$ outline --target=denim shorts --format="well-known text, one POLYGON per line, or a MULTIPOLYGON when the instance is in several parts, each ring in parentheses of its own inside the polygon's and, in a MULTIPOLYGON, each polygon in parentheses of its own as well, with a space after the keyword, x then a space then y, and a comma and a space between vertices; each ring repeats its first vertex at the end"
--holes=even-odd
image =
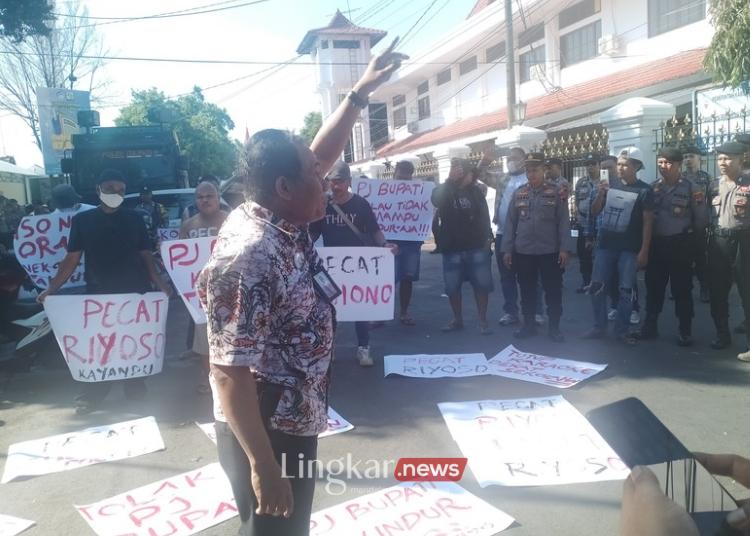
POLYGON ((485 248, 459 252, 443 253, 443 271, 446 294, 450 295, 458 293, 464 280, 468 280, 476 292, 490 293, 494 290, 491 265, 491 251, 485 248))
POLYGON ((399 247, 398 253, 395 257, 395 277, 396 283, 404 280, 419 281, 421 250, 422 242, 412 241, 394 241, 399 247))

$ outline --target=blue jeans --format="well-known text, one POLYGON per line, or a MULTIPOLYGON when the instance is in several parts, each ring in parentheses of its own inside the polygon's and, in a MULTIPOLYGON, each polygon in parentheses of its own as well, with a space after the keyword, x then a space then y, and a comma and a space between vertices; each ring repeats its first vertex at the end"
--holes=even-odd
MULTIPOLYGON (((518 286, 515 269, 508 269, 503 262, 503 254, 501 251, 502 235, 496 235, 495 240, 495 255, 500 275, 502 293, 504 301, 503 308, 504 312, 513 316, 518 316, 519 311, 518 302, 518 286)), ((541 283, 541 279, 537 282, 536 301, 536 310, 537 314, 542 314, 544 309, 542 301, 543 291, 541 283)))
POLYGON ((358 346, 364 347, 368 347, 370 342, 369 329, 370 321, 359 321, 354 323, 358 346))
POLYGON ((606 331, 607 325, 607 301, 608 291, 614 274, 618 274, 619 284, 619 298, 617 304, 617 315, 614 330, 615 336, 622 336, 628 332, 629 324, 635 298, 637 266, 637 253, 630 251, 596 249, 594 255, 594 265, 591 284, 589 290, 592 301, 594 317, 594 327, 599 330, 606 331))

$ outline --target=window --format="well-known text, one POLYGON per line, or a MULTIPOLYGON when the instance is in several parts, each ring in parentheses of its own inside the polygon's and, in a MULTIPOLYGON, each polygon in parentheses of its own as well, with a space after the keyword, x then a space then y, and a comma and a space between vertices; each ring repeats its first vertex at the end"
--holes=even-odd
POLYGON ((394 128, 397 128, 406 125, 406 108, 404 107, 393 110, 393 120, 394 128))
POLYGON ((706 12, 705 0, 648 0, 648 18, 649 38, 704 19, 706 12))
POLYGON ((519 55, 519 74, 521 83, 527 82, 531 80, 531 67, 536 64, 540 64, 544 69, 546 59, 545 52, 545 46, 536 46, 531 50, 519 55))
POLYGON ((360 41, 352 40, 333 40, 333 48, 346 49, 360 49, 360 41))
POLYGON ((520 32, 518 39, 518 48, 522 48, 544 38, 544 23, 540 23, 524 31, 520 32))
POLYGON ((601 20, 595 22, 582 27, 576 30, 560 37, 561 69, 588 59, 598 56, 598 41, 601 36, 601 20))
POLYGON ((442 85, 450 81, 451 79, 451 68, 447 68, 437 74, 437 86, 442 85))
POLYGON ((420 95, 425 93, 429 91, 429 82, 426 80, 417 86, 417 94, 420 95))
POLYGON ((429 96, 426 96, 418 100, 418 119, 421 120, 430 117, 430 103, 429 96))
POLYGON ((504 41, 503 41, 486 49, 486 62, 492 62, 497 60, 506 55, 506 45, 504 41))
POLYGON ((600 0, 584 0, 573 5, 561 11, 558 17, 560 30, 593 15, 600 12, 601 9, 600 0))
POLYGON ((329 48, 329 44, 328 40, 323 40, 321 43, 321 48, 323 49, 327 49, 329 48))
POLYGON ((476 69, 477 67, 477 56, 472 56, 472 57, 459 63, 459 71, 460 75, 466 74, 476 69))
POLYGON ((405 103, 405 95, 401 94, 402 95, 395 95, 392 99, 392 104, 394 107, 402 105, 405 103))

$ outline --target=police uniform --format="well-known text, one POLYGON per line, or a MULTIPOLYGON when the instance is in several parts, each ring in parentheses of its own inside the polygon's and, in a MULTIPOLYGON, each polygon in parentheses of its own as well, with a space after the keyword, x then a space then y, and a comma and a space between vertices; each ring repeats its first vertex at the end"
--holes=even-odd
MULTIPOLYGON (((694 273, 701 287, 701 301, 708 301, 707 264, 707 245, 708 221, 706 221, 706 226, 702 228, 694 228, 694 273)), ((683 176, 694 183, 700 189, 705 193, 706 198, 708 198, 708 192, 712 180, 709 174, 702 170, 698 170, 697 172, 693 173, 686 171, 683 176)))
POLYGON ((579 179, 576 183, 574 190, 574 194, 577 217, 577 228, 579 232, 576 245, 579 262, 579 266, 583 283, 582 287, 586 287, 590 284, 593 268, 593 248, 586 248, 586 241, 592 242, 594 240, 593 223, 591 220, 591 207, 592 193, 596 191, 598 186, 598 180, 588 175, 579 179))
MULTIPOLYGON (((562 312, 562 273, 558 261, 560 251, 569 251, 570 233, 569 211, 565 191, 558 186, 547 181, 536 189, 527 183, 516 190, 512 195, 506 221, 501 250, 513 255, 513 267, 517 274, 520 290, 524 327, 515 334, 521 338, 535 334, 534 318, 537 313, 536 304, 537 282, 540 276, 547 306, 549 334, 553 340, 560 341, 559 323, 562 312)), ((531 152, 527 158, 527 164, 542 163, 542 156, 531 152)))
MULTIPOLYGON (((729 314, 728 297, 733 281, 736 281, 745 317, 745 326, 750 328, 750 175, 740 175, 734 183, 726 177, 713 180, 709 190, 710 217, 711 221, 708 245, 708 266, 711 312, 717 331, 717 338, 712 343, 712 348, 719 349, 728 347, 731 343, 729 328, 729 314)), ((736 155, 744 153, 742 145, 731 141, 718 148, 717 153, 736 155)), ((741 359, 750 361, 750 351, 737 356, 741 359)))
POLYGON ((645 278, 647 291, 646 306, 646 317, 641 333, 642 338, 651 338, 657 335, 657 319, 663 308, 667 283, 671 282, 671 289, 675 302, 675 313, 679 321, 680 345, 690 345, 692 319, 694 315, 692 293, 692 267, 694 259, 694 236, 696 229, 705 229, 707 222, 706 199, 704 190, 686 178, 680 177, 675 184, 670 185, 663 178, 655 182, 652 186, 654 206, 654 224, 648 265, 646 269, 645 278))

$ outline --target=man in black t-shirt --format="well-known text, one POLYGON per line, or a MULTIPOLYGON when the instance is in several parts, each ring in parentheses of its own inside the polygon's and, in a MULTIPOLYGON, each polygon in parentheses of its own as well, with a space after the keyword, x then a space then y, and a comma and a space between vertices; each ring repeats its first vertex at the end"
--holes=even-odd
MULTIPOLYGON (((152 290, 152 284, 169 295, 171 289, 158 276, 151 252, 151 243, 142 217, 135 211, 121 207, 126 187, 125 179, 118 170, 106 170, 99 177, 97 191, 101 203, 97 208, 77 214, 73 217, 66 255, 59 265, 57 274, 50 281, 48 288, 38 296, 38 302, 43 302, 47 295, 54 294, 70 278, 83 255, 85 259, 86 294, 144 293, 152 290)), ((77 413, 88 413, 105 398, 111 387, 111 382, 84 383, 83 391, 76 399, 77 413)), ((145 384, 142 377, 130 380, 122 380, 127 398, 137 398, 145 393, 145 384)))

